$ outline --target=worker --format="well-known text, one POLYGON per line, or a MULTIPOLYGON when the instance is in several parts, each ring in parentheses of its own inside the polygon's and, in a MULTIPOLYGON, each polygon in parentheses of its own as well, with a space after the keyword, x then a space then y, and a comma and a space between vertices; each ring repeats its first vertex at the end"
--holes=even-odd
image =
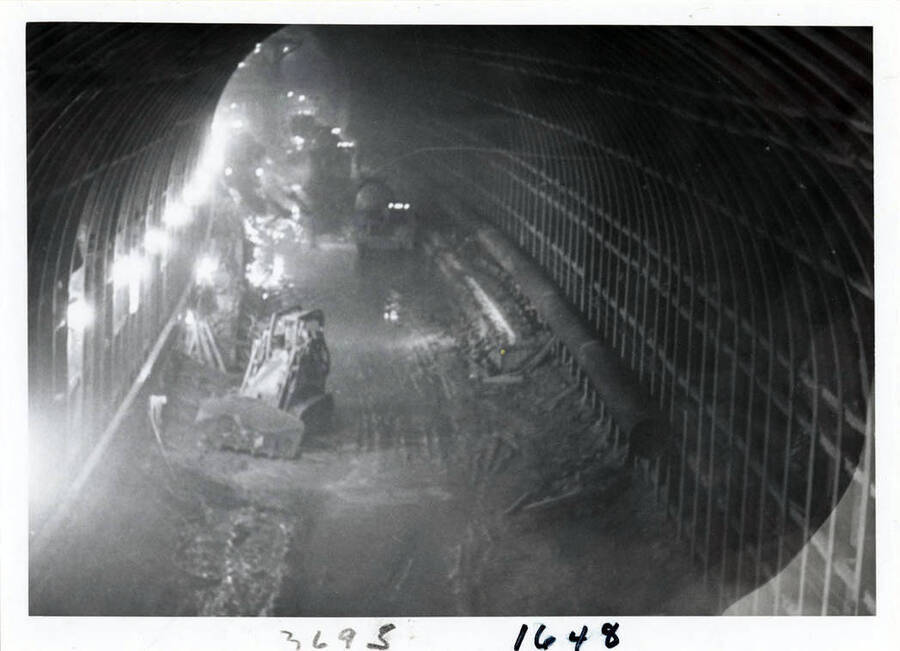
POLYGON ((294 399, 301 401, 320 393, 324 393, 327 376, 330 370, 330 355, 323 334, 318 321, 311 319, 300 322, 300 339, 297 361, 297 381, 294 399))

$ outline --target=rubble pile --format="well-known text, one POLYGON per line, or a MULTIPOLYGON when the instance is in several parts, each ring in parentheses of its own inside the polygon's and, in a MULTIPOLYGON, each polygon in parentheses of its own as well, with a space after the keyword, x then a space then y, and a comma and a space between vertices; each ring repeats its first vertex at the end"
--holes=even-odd
POLYGON ((299 420, 256 399, 235 395, 228 395, 203 401, 199 408, 194 422, 201 423, 202 441, 206 448, 246 453, 256 456, 293 459, 299 455, 304 426, 299 420))
POLYGON ((203 520, 192 524, 184 532, 176 560, 192 587, 184 607, 185 613, 201 616, 268 616, 272 614, 273 604, 286 570, 285 559, 295 527, 281 514, 260 509, 253 506, 244 506, 233 510, 206 508, 203 520))

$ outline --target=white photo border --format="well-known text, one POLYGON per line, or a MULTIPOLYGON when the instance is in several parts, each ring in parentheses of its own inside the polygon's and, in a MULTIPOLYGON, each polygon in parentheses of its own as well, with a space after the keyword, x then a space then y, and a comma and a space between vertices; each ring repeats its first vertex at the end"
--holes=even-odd
POLYGON ((0 2, 0 33, 3 55, 0 59, 0 213, 0 260, 3 267, 0 309, 3 313, 0 383, 0 431, 3 435, 0 472, 2 508, 0 526, 0 647, 11 650, 26 649, 153 649, 168 650, 294 649, 282 631, 288 631, 308 650, 318 629, 331 650, 344 648, 337 640, 337 631, 351 626, 360 634, 353 649, 377 640, 378 627, 389 622, 397 627, 388 636, 391 650, 511 650, 521 625, 544 623, 558 639, 553 649, 569 648, 568 633, 587 625, 591 637, 582 648, 588 651, 604 649, 600 628, 605 621, 619 622, 620 649, 841 649, 897 649, 900 554, 900 481, 890 465, 900 454, 897 431, 900 402, 900 342, 896 324, 900 323, 900 289, 891 282, 900 276, 900 74, 900 4, 894 2, 748 1, 528 2, 508 1, 389 2, 360 0, 327 2, 0 2), (874 27, 876 415, 880 437, 876 437, 876 458, 881 458, 877 505, 877 616, 863 617, 621 617, 612 611, 592 617, 416 618, 175 618, 37 617, 28 615, 27 546, 27 349, 25 117, 25 23, 32 21, 191 22, 296 24, 361 23, 420 24, 495 24, 870 25, 874 27))

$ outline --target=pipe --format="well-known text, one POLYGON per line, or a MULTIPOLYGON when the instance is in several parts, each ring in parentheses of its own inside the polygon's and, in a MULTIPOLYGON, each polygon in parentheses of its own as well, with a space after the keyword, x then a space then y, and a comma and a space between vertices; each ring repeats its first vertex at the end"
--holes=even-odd
POLYGON ((516 282, 524 296, 531 302, 541 318, 571 353, 601 399, 615 422, 631 441, 630 452, 645 456, 656 456, 667 441, 665 434, 671 430, 666 420, 656 407, 655 402, 614 350, 597 338, 595 334, 572 309, 553 284, 536 265, 520 252, 498 231, 492 227, 473 224, 477 241, 516 282))

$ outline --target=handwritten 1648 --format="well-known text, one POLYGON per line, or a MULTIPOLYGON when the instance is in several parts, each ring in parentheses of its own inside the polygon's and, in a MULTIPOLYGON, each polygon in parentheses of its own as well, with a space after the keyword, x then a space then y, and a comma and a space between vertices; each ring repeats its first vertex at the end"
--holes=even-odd
MULTIPOLYGON (((556 637, 548 632, 544 624, 540 624, 533 635, 533 644, 535 649, 549 649, 556 641, 556 637)), ((612 648, 618 645, 620 640, 617 635, 619 623, 606 623, 602 625, 600 632, 606 648, 612 648)), ((574 651, 580 651, 581 645, 589 639, 587 626, 582 626, 580 633, 576 635, 574 631, 569 632, 568 641, 574 644, 574 651)), ((514 651, 520 650, 528 632, 528 625, 522 624, 513 647, 514 651)))

